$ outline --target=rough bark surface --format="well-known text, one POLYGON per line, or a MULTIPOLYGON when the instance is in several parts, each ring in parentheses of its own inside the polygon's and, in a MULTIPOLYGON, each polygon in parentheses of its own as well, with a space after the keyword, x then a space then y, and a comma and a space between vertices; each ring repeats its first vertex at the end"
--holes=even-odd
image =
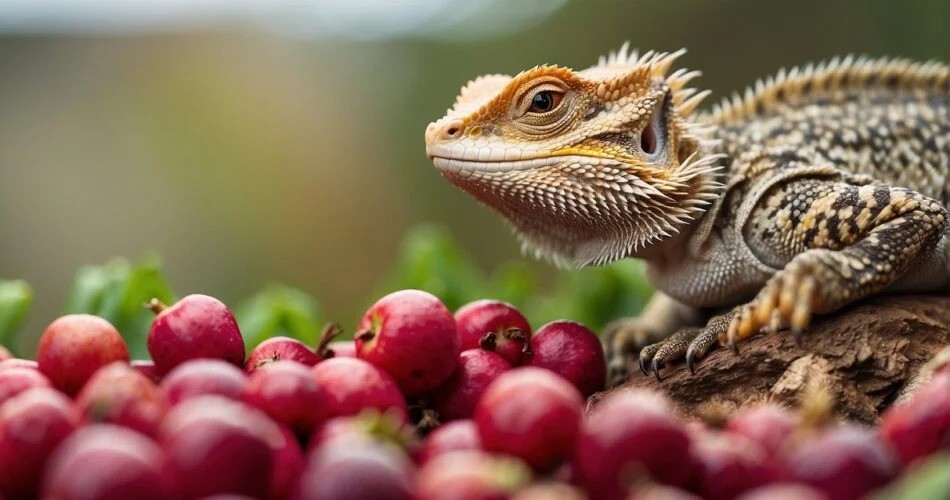
POLYGON ((875 297, 830 316, 817 318, 798 347, 788 332, 759 335, 741 344, 738 357, 727 349, 717 349, 700 362, 696 375, 691 375, 683 363, 666 367, 659 382, 636 371, 625 385, 657 389, 670 395, 684 413, 698 414, 711 404, 727 411, 765 401, 774 401, 789 405, 796 405, 805 387, 813 380, 828 388, 837 400, 835 412, 840 416, 868 423, 876 422, 881 412, 913 385, 920 368, 950 343, 950 297, 915 296, 875 297))

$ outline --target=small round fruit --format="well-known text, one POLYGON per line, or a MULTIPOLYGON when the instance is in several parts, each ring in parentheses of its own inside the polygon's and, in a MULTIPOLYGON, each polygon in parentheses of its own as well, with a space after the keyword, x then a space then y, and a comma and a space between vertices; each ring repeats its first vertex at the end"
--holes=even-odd
POLYGON ((107 424, 96 424, 78 430, 63 442, 52 456, 44 479, 43 498, 70 500, 75 499, 102 500, 128 498, 160 500, 173 497, 173 484, 164 469, 164 456, 161 450, 154 442, 138 433, 119 426, 107 424))
POLYGON ((273 462, 272 475, 270 480, 268 498, 274 500, 279 500, 289 498, 304 466, 305 458, 299 442, 293 432, 285 426, 279 425, 280 433, 279 440, 271 440, 271 446, 273 454, 273 462))
POLYGON ((764 404, 742 410, 730 419, 725 427, 728 432, 744 436, 759 444, 769 456, 776 456, 780 454, 785 446, 788 439, 794 432, 797 425, 797 420, 793 414, 786 409, 776 404, 764 404))
POLYGON ((23 367, 14 367, 0 371, 0 405, 9 399, 33 387, 52 387, 52 385, 47 377, 35 369, 23 367))
POLYGON ((12 358, 4 361, 0 361, 0 371, 10 368, 27 368, 39 371, 38 363, 34 360, 32 360, 17 358, 12 358))
MULTIPOLYGON (((589 497, 583 491, 572 485, 562 482, 544 481, 535 482, 517 491, 511 498, 511 500, 585 500, 589 497)), ((675 499, 663 499, 666 500, 677 500, 675 499)))
POLYGON ((106 320, 95 316, 84 314, 74 314, 61 317, 54 321, 47 327, 40 340, 37 352, 38 369, 49 378, 55 387, 72 396, 76 394, 96 370, 114 361, 130 361, 126 345, 119 332, 106 320))
POLYGON ((454 317, 440 300, 431 294, 416 290, 402 290, 385 296, 375 303, 364 315, 357 328, 356 342, 357 356, 383 369, 393 376, 403 393, 408 396, 418 396, 443 384, 455 368, 460 350, 454 317))
POLYGON ((196 359, 187 361, 176 367, 164 377, 160 385, 170 404, 174 405, 191 398, 204 395, 217 395, 240 401, 242 392, 247 380, 246 376, 240 369, 225 361, 217 359, 196 359))
POLYGON ((518 490, 528 484, 531 479, 531 471, 522 461, 508 457, 493 456, 479 451, 461 451, 436 457, 424 465, 419 472, 417 480, 417 499, 422 500, 448 500, 460 498, 471 500, 491 500, 508 498, 518 490))
POLYGON ((292 361, 278 361, 256 369, 249 377, 243 392, 244 401, 249 404, 262 410, 277 422, 286 425, 300 436, 309 436, 315 426, 324 419, 325 403, 322 398, 325 393, 321 391, 309 367, 292 361))
POLYGON ((543 326, 532 336, 529 344, 531 353, 525 360, 524 364, 554 371, 575 385, 582 394, 587 397, 604 388, 606 377, 606 364, 603 348, 597 335, 585 326, 575 322, 562 320, 549 323, 543 326))
POLYGON ((365 409, 375 409, 381 412, 391 412, 404 422, 409 418, 406 402, 394 380, 389 374, 365 361, 356 358, 334 357, 321 362, 314 366, 311 372, 320 391, 327 417, 356 415, 365 409))
POLYGON ((154 299, 149 305, 156 314, 148 334, 147 344, 148 350, 159 372, 164 375, 180 364, 188 360, 202 358, 222 359, 243 368, 245 356, 244 342, 236 320, 226 305, 217 299, 206 295, 194 294, 183 298, 169 308, 154 299))
POLYGON ((310 454, 293 496, 295 500, 345 499, 350 500, 407 500, 413 498, 413 473, 412 464, 402 451, 393 444, 372 439, 349 436, 329 440, 313 450, 310 454))
POLYGON ((524 354, 528 349, 528 342, 531 336, 531 328, 526 318, 512 305, 498 300, 482 299, 467 304, 456 310, 455 317, 461 350, 475 349, 480 347, 496 352, 512 366, 520 365, 524 354))
POLYGON ((86 423, 110 423, 130 428, 148 436, 153 437, 157 435, 159 426, 168 408, 167 400, 154 383, 145 376, 124 362, 115 362, 97 371, 79 393, 75 401, 76 406, 80 411, 86 423))
POLYGON ((881 437, 894 448, 903 464, 908 465, 941 449, 950 449, 950 371, 945 370, 935 374, 911 399, 888 409, 883 416, 880 427, 881 437))
POLYGON ((130 366, 137 371, 153 382, 157 384, 161 381, 162 376, 158 372, 153 361, 149 360, 131 360, 130 366))
POLYGON ((820 491, 805 485, 790 483, 775 483, 768 485, 759 487, 744 493, 736 498, 736 500, 833 500, 820 491))
POLYGON ((583 399, 578 391, 570 383, 547 370, 530 367, 523 367, 510 370, 500 376, 489 386, 477 405, 474 418, 485 450, 511 455, 522 459, 533 468, 540 471, 550 471, 571 455, 577 440, 583 412, 583 399))
POLYGON ((481 439, 476 426, 472 420, 465 419, 449 422, 441 425, 427 435, 415 456, 420 464, 424 464, 436 456, 459 451, 477 451, 482 449, 481 439))
POLYGON ((342 340, 338 341, 334 341, 328 344, 327 349, 333 352, 333 357, 348 357, 353 358, 357 357, 356 352, 356 343, 352 340, 342 340))
POLYGON ((459 355, 458 366, 446 382, 437 389, 434 395, 434 406, 442 421, 446 421, 464 418, 470 418, 474 413, 476 404, 490 384, 503 373, 511 369, 510 365, 499 355, 493 352, 475 348, 464 351, 459 355))
POLYGON ((250 374, 263 365, 277 361, 293 361, 308 366, 314 366, 321 358, 303 342, 289 337, 278 336, 266 339, 252 350, 245 364, 245 371, 250 374))
POLYGON ((775 481, 781 478, 780 468, 775 463, 759 445, 748 438, 735 434, 711 431, 697 434, 693 439, 692 456, 697 467, 698 492, 705 498, 711 500, 730 500, 743 492, 775 481))

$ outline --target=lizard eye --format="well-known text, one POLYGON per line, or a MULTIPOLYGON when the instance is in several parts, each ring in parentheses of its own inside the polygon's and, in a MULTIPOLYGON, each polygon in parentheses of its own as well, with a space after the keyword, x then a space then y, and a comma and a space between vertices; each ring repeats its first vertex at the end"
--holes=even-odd
POLYGON ((563 97, 563 92, 558 92, 550 90, 544 90, 535 94, 532 99, 528 112, 539 113, 543 113, 548 112, 556 108, 560 103, 563 97))

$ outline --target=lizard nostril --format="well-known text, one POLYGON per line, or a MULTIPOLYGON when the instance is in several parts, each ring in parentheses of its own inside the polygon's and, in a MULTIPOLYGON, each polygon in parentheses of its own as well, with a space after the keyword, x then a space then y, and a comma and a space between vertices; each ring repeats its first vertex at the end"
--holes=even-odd
POLYGON ((444 139, 452 139, 456 138, 460 136, 462 131, 462 123, 457 120, 450 122, 445 124, 442 129, 441 137, 444 139))

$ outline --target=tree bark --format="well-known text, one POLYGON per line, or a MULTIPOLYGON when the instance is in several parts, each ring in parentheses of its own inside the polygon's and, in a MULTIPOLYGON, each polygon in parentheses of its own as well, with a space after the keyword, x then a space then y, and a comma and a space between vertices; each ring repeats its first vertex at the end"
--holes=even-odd
POLYGON ((835 414, 865 423, 875 423, 883 410, 917 385, 920 369, 950 343, 950 297, 922 296, 893 296, 875 298, 861 302, 833 315, 816 318, 798 347, 788 332, 755 336, 741 344, 738 357, 725 347, 715 350, 699 363, 696 374, 692 376, 682 363, 666 367, 661 373, 662 381, 642 375, 637 370, 624 385, 655 389, 667 393, 685 414, 698 415, 710 404, 727 411, 767 401, 773 401, 792 406, 797 404, 804 389, 812 380, 827 388, 836 401, 835 414))

